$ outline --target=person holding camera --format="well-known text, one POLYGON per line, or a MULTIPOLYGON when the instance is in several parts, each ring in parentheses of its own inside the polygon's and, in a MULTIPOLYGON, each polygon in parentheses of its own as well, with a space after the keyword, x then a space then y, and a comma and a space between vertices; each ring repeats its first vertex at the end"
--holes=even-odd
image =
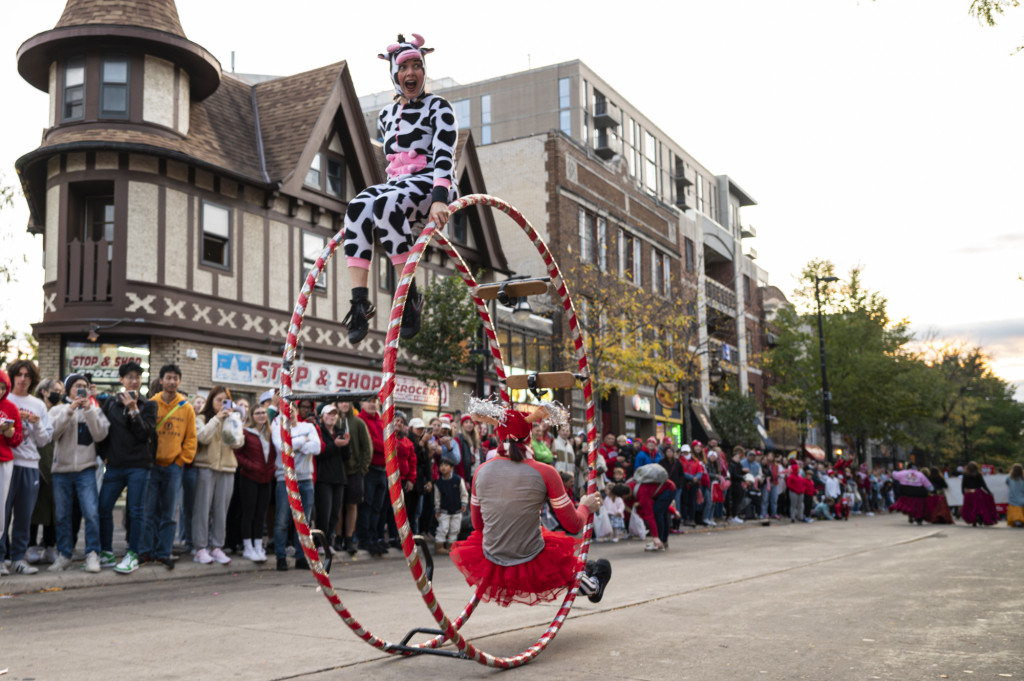
POLYGON ((157 404, 139 395, 142 379, 142 367, 138 362, 130 361, 120 365, 119 375, 123 390, 105 401, 103 412, 110 424, 109 436, 99 444, 99 452, 106 465, 99 500, 100 550, 100 567, 113 567, 117 573, 128 574, 138 569, 142 538, 145 528, 145 502, 150 470, 155 457, 157 404), (112 550, 114 525, 113 509, 125 487, 127 491, 125 510, 127 517, 127 552, 118 563, 112 550))
POLYGON ((97 465, 97 443, 107 438, 110 425, 102 410, 90 401, 89 381, 83 374, 72 373, 63 380, 70 402, 53 407, 48 414, 54 429, 54 450, 52 472, 56 517, 58 556, 48 571, 64 571, 71 563, 75 540, 72 530, 73 497, 76 492, 85 526, 86 552, 84 571, 93 573, 100 572, 100 542, 97 483, 95 469, 97 465))

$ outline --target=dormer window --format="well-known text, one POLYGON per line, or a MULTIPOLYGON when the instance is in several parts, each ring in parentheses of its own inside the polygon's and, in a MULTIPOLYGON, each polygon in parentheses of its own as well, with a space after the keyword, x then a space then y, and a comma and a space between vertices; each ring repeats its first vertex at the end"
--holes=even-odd
POLYGON ((336 197, 344 199, 345 178, 344 171, 344 163, 342 159, 335 157, 329 152, 320 152, 314 156, 304 181, 304 185, 336 197))
POLYGON ((321 171, 322 161, 322 154, 318 152, 313 159, 310 167, 307 173, 304 183, 308 186, 319 189, 321 186, 321 179, 322 175, 321 171))
POLYGON ((85 82, 85 57, 75 57, 65 61, 64 76, 63 103, 63 121, 80 120, 84 116, 85 82))
POLYGON ((124 55, 109 55, 103 57, 101 67, 100 98, 100 117, 128 118, 129 113, 129 73, 128 57, 124 55))

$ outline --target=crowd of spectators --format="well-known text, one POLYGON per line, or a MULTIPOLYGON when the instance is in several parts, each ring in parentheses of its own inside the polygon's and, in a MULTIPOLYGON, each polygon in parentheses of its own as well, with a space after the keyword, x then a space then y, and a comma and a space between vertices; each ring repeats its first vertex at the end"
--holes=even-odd
MULTIPOLYGON (((95 573, 108 566, 125 575, 150 562, 171 569, 184 554, 199 564, 229 564, 234 556, 262 564, 272 544, 277 570, 308 568, 293 527, 282 458, 280 399, 274 389, 264 392, 256 405, 236 401, 223 385, 192 399, 180 392, 181 370, 171 363, 161 367, 146 396, 141 395, 142 367, 133 361, 120 365, 120 392, 98 395, 87 374, 41 380, 34 362, 21 360, 0 375, 0 574, 35 574, 45 562, 52 572, 69 568, 84 524, 84 571, 95 573), (126 550, 118 557, 114 551, 114 512, 122 497, 126 550)), ((597 541, 616 541, 629 536, 646 537, 647 551, 665 551, 671 536, 691 528, 741 524, 752 520, 806 523, 898 509, 908 513, 911 522, 953 522, 948 510, 936 507, 947 479, 939 470, 905 473, 841 458, 833 464, 736 446, 725 451, 716 440, 677 445, 668 438, 633 439, 606 433, 595 453, 596 483, 605 500, 594 521, 597 541)), ((323 533, 326 550, 379 557, 399 546, 385 468, 384 425, 376 402, 316 404, 303 399, 291 411, 291 437, 299 496, 311 526, 323 533)), ((467 415, 421 420, 396 411, 394 425, 400 481, 412 533, 424 535, 441 555, 468 529, 463 521, 476 468, 497 454, 500 446, 489 427, 467 415)), ((585 434, 535 423, 528 450, 536 460, 557 468, 569 497, 579 500, 585 492, 589 474, 585 434)), ((1009 481, 1012 520, 1024 520, 1024 476, 1017 466, 1009 481)), ((984 480, 970 467, 962 480, 966 490, 984 486, 984 480)), ((557 530, 554 514, 545 512, 540 521, 557 530)))

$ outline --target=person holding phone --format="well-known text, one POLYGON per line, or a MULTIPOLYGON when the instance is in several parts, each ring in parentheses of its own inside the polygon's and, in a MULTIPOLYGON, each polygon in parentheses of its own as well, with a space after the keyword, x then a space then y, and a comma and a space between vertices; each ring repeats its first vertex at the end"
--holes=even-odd
POLYGON ((58 557, 48 571, 62 571, 71 565, 74 546, 72 527, 73 497, 77 494, 85 527, 86 557, 83 569, 87 572, 95 573, 100 571, 100 542, 97 481, 95 471, 97 464, 97 443, 107 438, 110 424, 103 412, 90 401, 88 378, 81 374, 73 373, 64 379, 65 388, 71 398, 71 402, 53 407, 48 414, 54 429, 54 448, 52 470, 56 518, 58 557))
MULTIPOLYGON (((7 521, 5 510, 13 473, 14 448, 20 444, 23 436, 21 419, 18 409, 8 398, 11 386, 10 379, 5 371, 0 370, 0 527, 6 527, 7 521)), ((0 554, 0 575, 8 575, 8 569, 0 554)))
POLYGON ((130 360, 119 367, 119 375, 123 390, 104 402, 103 411, 111 425, 108 437, 99 444, 100 455, 106 465, 99 500, 100 546, 100 567, 113 567, 117 573, 128 574, 138 569, 142 538, 145 527, 145 501, 149 475, 155 456, 157 405, 138 394, 142 383, 142 365, 130 360), (113 509, 125 487, 127 491, 125 511, 128 519, 127 550, 121 561, 117 561, 112 549, 113 535, 113 509))

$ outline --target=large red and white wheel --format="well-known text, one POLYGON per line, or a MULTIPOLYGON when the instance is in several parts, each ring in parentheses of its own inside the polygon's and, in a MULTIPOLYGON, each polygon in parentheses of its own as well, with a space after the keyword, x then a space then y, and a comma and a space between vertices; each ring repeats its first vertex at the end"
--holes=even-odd
MULTIPOLYGON (((408 291, 423 253, 432 242, 445 251, 471 291, 478 285, 461 256, 433 223, 429 223, 414 244, 399 280, 388 324, 383 363, 383 383, 379 393, 385 430, 385 453, 389 492, 404 555, 421 595, 443 634, 409 648, 423 650, 436 648, 450 640, 465 657, 491 667, 510 668, 527 663, 543 651, 560 630, 576 597, 582 572, 577 574, 552 622, 534 644, 517 655, 498 657, 477 648, 462 637, 459 631, 479 603, 479 595, 474 593, 456 620, 450 620, 437 600, 410 530, 396 455, 397 445, 393 424, 395 379, 400 326, 408 291)), ((589 469, 588 493, 595 493, 595 460, 597 443, 593 395, 584 344, 575 310, 560 272, 546 244, 519 211, 500 199, 485 195, 470 195, 457 200, 448 206, 452 214, 473 205, 489 206, 502 211, 521 227, 542 258, 568 319, 579 373, 583 377, 589 469)), ((374 647, 387 652, 409 654, 408 650, 391 649, 394 644, 376 636, 355 619, 338 596, 313 544, 298 490, 288 419, 292 405, 286 398, 282 402, 282 457, 285 468, 285 482, 294 523, 307 561, 326 598, 348 627, 358 636, 374 647)), ((343 239, 343 229, 331 239, 307 276, 299 295, 288 332, 283 357, 284 370, 281 375, 281 396, 287 398, 292 392, 292 374, 298 337, 309 298, 321 273, 343 239)), ((508 404, 509 398, 504 382, 506 375, 501 351, 489 312, 484 301, 474 296, 474 302, 483 323, 495 369, 501 385, 501 397, 508 404)), ((587 523, 577 554, 585 564, 592 535, 592 523, 587 523)))

